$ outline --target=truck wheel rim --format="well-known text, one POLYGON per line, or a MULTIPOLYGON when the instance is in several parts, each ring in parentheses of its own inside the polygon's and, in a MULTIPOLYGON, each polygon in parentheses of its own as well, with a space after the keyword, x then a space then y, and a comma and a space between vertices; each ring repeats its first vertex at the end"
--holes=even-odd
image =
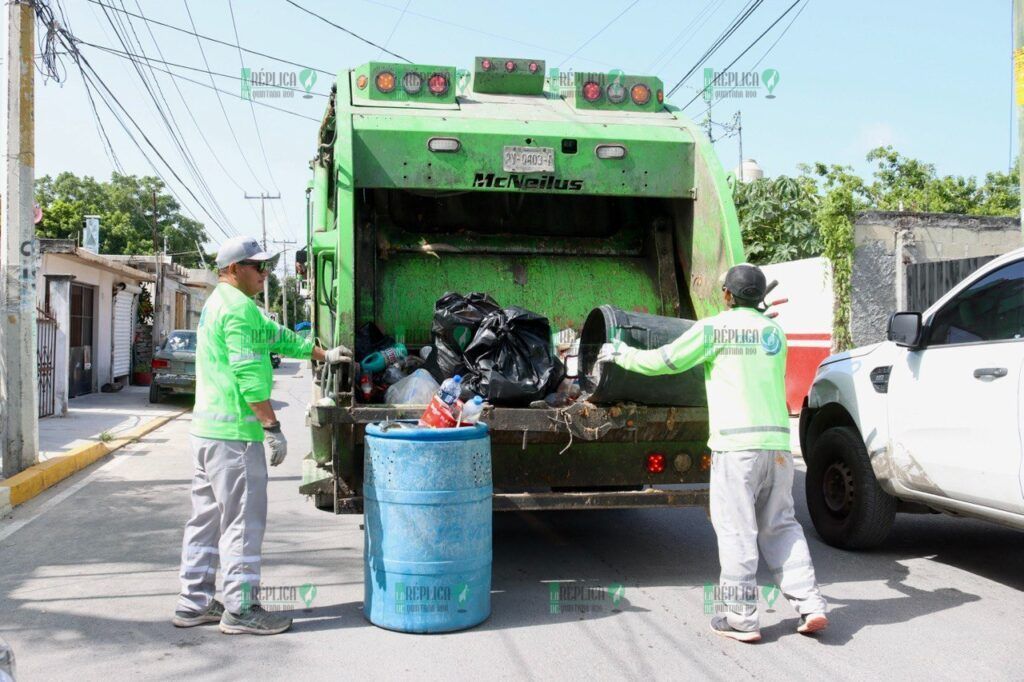
POLYGON ((830 512, 839 516, 848 516, 853 503, 854 491, 854 484, 852 472, 845 463, 838 461, 833 463, 826 469, 823 479, 823 487, 824 501, 830 512))

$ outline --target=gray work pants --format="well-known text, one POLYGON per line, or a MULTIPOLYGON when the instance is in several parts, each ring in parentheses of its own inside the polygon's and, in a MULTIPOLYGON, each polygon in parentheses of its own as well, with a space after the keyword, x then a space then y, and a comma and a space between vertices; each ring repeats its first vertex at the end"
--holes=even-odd
POLYGON ((759 547, 779 589, 799 614, 824 613, 827 606, 819 591, 809 551, 802 528, 795 518, 792 493, 794 467, 791 453, 785 451, 757 450, 713 453, 710 481, 710 515, 717 536, 719 549, 721 598, 726 604, 728 624, 735 629, 749 631, 759 628, 757 607, 759 592, 756 582, 759 547))
POLYGON ((191 492, 192 515, 184 529, 180 575, 181 587, 179 610, 205 611, 213 600, 216 588, 215 579, 219 565, 223 578, 223 594, 226 610, 236 613, 252 603, 250 596, 258 592, 261 566, 261 552, 267 513, 267 465, 262 442, 219 440, 190 436, 194 467, 194 475, 191 492))

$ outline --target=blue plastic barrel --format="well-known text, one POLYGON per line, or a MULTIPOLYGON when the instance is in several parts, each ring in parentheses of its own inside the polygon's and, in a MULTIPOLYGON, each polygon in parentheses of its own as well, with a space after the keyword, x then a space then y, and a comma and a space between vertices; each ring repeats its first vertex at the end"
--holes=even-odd
POLYGON ((374 625, 403 632, 429 633, 459 630, 479 624, 489 616, 492 555, 492 485, 490 443, 487 426, 431 429, 379 424, 366 427, 364 467, 364 614, 374 625))

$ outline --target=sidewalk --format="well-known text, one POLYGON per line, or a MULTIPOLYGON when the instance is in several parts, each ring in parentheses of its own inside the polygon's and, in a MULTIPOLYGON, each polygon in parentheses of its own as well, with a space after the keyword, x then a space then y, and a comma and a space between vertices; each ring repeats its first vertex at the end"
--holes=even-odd
POLYGON ((0 516, 10 512, 11 508, 20 504, 128 443, 138 439, 189 409, 191 401, 188 397, 172 398, 172 402, 150 405, 148 398, 148 387, 127 387, 120 392, 90 394, 70 400, 66 417, 49 417, 39 420, 39 462, 9 479, 0 478, 0 516))
POLYGON ((93 393, 71 399, 66 417, 48 417, 39 420, 39 434, 40 462, 65 454, 68 450, 100 441, 117 439, 124 433, 134 429, 157 417, 175 415, 190 404, 187 398, 172 398, 173 402, 151 405, 148 400, 149 388, 142 386, 129 386, 116 393, 93 393))

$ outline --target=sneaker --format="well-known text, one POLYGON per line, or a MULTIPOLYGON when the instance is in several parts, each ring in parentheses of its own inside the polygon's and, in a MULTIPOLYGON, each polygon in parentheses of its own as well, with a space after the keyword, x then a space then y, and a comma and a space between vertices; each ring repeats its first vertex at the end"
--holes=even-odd
POLYGON ((815 613, 802 616, 798 627, 797 632, 801 634, 812 634, 822 630, 828 626, 829 622, 824 613, 815 613))
POLYGON ((189 610, 176 610, 171 622, 175 626, 181 628, 186 628, 211 623, 215 623, 220 621, 225 611, 223 604, 214 599, 206 610, 202 612, 198 612, 189 610))
POLYGON ((270 635, 282 633, 290 628, 292 624, 292 619, 279 614, 268 612, 257 604, 238 614, 234 614, 225 610, 218 626, 221 632, 227 634, 241 634, 270 635))
POLYGON ((710 626, 713 632, 724 637, 732 638, 738 641, 750 643, 757 642, 762 638, 759 630, 745 631, 735 629, 728 624, 727 617, 723 615, 719 615, 714 617, 711 621, 710 626))

